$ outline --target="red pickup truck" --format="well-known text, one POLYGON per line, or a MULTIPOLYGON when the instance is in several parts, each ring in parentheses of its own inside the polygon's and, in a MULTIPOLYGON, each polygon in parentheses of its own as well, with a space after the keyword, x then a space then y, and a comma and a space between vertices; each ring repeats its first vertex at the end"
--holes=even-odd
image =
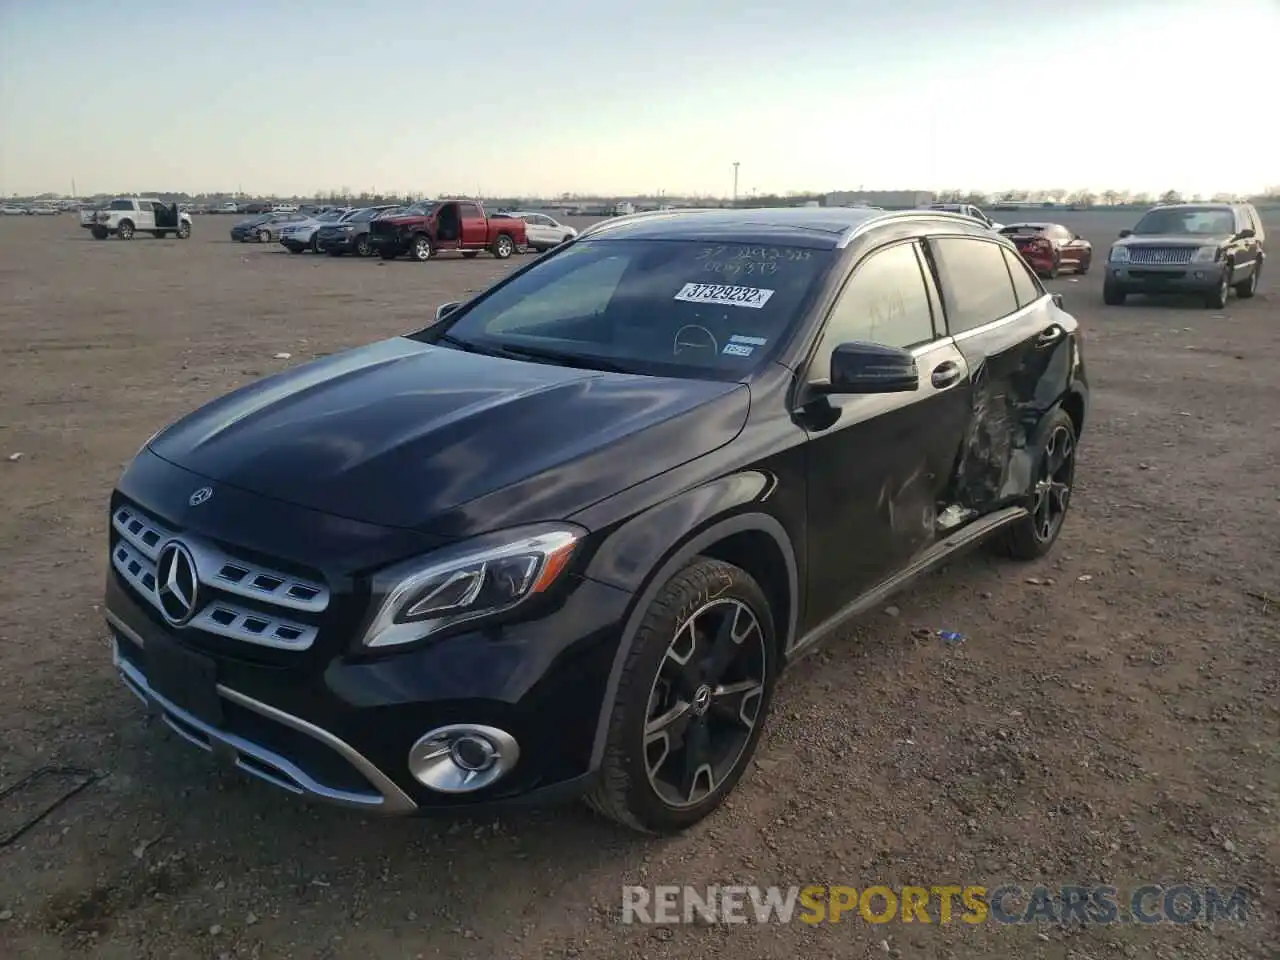
POLYGON ((480 201, 462 200, 421 202, 394 216, 383 217, 372 222, 369 241, 383 259, 393 259, 405 253, 419 261, 427 261, 444 251, 457 250, 465 257, 471 258, 486 250, 499 259, 505 259, 527 244, 525 222, 515 218, 489 218, 480 201))

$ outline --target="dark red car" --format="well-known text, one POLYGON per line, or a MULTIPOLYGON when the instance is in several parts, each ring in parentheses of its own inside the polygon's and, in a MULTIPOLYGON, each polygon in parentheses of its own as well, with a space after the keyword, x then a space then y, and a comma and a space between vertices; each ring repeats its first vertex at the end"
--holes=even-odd
POLYGON ((1061 224, 1037 222, 1011 224, 1002 228, 998 231, 1012 240, 1020 253, 1027 262, 1038 274, 1052 278, 1057 277, 1061 269, 1069 269, 1080 275, 1088 273, 1092 258, 1092 245, 1061 224))

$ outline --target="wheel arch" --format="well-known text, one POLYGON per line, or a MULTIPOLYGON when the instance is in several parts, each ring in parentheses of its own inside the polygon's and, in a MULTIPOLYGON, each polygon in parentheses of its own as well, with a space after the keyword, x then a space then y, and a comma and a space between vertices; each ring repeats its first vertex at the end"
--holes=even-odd
POLYGON ((669 547, 643 580, 627 619, 612 662, 598 716, 592 748, 590 770, 599 770, 606 747, 611 716, 622 672, 641 622, 655 597, 670 578, 697 556, 707 556, 742 567, 757 580, 770 602, 780 664, 793 644, 797 628, 799 608, 799 574, 792 541, 783 525, 774 516, 751 509, 716 518, 701 524, 669 547))

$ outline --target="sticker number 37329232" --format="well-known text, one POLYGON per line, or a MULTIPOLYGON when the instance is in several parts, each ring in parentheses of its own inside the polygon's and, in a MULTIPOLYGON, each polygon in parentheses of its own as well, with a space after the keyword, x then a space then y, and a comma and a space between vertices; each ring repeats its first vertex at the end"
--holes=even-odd
POLYGON ((768 289, 722 284, 695 283, 691 282, 685 284, 675 295, 674 300, 696 303, 742 307, 754 309, 763 308, 775 291, 768 289))

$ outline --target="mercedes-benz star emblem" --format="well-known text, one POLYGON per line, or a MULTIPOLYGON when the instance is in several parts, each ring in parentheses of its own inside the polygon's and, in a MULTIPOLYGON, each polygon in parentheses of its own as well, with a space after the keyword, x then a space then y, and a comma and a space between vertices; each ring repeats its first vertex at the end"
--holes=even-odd
POLYGON ((189 550, 178 541, 168 541, 159 553, 156 571, 156 593, 162 615, 171 625, 180 626, 188 623, 197 610, 198 579, 194 560, 189 550))
POLYGON ((188 501, 190 506, 198 506, 209 500, 213 494, 212 487, 205 486, 198 489, 191 494, 188 501))
POLYGON ((710 687, 704 684, 695 691, 692 702, 693 713, 698 716, 705 714, 710 706, 712 697, 712 691, 710 687))

